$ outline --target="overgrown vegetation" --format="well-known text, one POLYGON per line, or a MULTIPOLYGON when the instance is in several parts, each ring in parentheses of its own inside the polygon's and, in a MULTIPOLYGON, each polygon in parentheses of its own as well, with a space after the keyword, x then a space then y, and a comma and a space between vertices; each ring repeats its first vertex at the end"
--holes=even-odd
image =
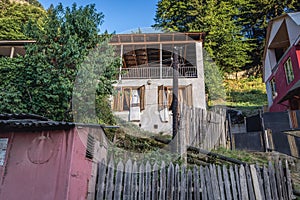
POLYGON ((248 78, 225 80, 224 83, 226 90, 227 96, 226 101, 226 105, 232 107, 236 108, 246 113, 250 114, 254 112, 258 109, 262 109, 262 106, 267 105, 267 99, 265 85, 260 77, 258 78, 252 76, 248 78))
MULTIPOLYGON (((24 23, 28 22, 25 27, 23 34, 28 38, 36 40, 36 43, 32 44, 26 46, 26 56, 10 59, 0 57, 0 73, 5 78, 0 81, 0 97, 1 101, 0 112, 15 113, 22 112, 38 114, 53 120, 66 121, 73 121, 75 114, 77 122, 97 122, 110 124, 113 123, 113 117, 107 101, 108 95, 112 93, 114 80, 115 75, 119 66, 119 60, 114 57, 113 50, 108 44, 110 34, 103 34, 99 36, 99 27, 103 21, 103 14, 95 10, 95 5, 88 5, 84 7, 77 7, 75 3, 71 8, 59 4, 58 6, 49 8, 45 17, 40 19, 42 26, 38 23, 36 19, 30 15, 18 15, 24 23), (102 111, 101 115, 94 114, 96 106, 96 111, 102 111), (80 107, 83 103, 86 106, 80 107), (76 109, 73 105, 77 105, 76 109), (102 108, 104 105, 106 109, 102 108)), ((15 13, 28 11, 18 9, 24 5, 20 5, 13 7, 9 7, 9 1, 8 5, 0 3, 5 6, 3 10, 15 13)), ((18 37, 14 37, 12 32, 10 36, 5 36, 5 39, 21 39, 18 37)))
POLYGON ((225 0, 221 1, 211 0, 185 0, 181 1, 173 0, 158 0, 154 27, 161 28, 169 31, 188 32, 198 31, 206 33, 204 45, 210 56, 216 63, 219 68, 226 72, 232 72, 237 71, 242 68, 249 68, 259 66, 263 66, 261 62, 263 53, 264 41, 268 23, 272 19, 286 12, 299 11, 300 5, 299 0, 283 1, 259 1, 251 0, 247 1, 241 0, 225 0))
POLYGON ((38 27, 42 28, 43 24, 43 19, 46 15, 46 12, 38 1, 34 0, 29 1, 29 3, 24 1, 23 3, 7 0, 1 0, 0 3, 0 40, 9 40, 26 39, 30 38, 24 33, 24 26, 27 22, 31 21, 37 24, 38 27))

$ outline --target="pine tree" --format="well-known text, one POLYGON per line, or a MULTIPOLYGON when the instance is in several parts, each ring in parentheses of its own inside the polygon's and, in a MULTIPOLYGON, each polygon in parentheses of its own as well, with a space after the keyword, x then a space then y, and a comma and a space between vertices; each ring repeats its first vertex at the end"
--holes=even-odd
POLYGON ((251 51, 251 47, 244 36, 242 34, 242 26, 237 23, 236 16, 238 16, 240 12, 235 1, 231 0, 224 1, 210 0, 203 1, 199 0, 186 0, 182 1, 170 0, 162 0, 158 2, 155 20, 156 23, 154 27, 172 31, 180 31, 185 32, 196 31, 205 32, 206 34, 204 46, 213 60, 215 61, 219 68, 226 72, 232 72, 238 70, 249 62, 248 52, 251 51))

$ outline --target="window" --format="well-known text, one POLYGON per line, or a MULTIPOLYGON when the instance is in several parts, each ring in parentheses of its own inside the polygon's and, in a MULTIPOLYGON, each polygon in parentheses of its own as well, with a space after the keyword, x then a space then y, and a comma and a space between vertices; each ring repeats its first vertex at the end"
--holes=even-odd
POLYGON ((291 59, 289 57, 288 59, 285 63, 284 66, 286 77, 287 82, 288 84, 292 82, 294 79, 294 75, 292 65, 291 59))
POLYGON ((117 92, 116 93, 113 97, 113 110, 116 111, 129 111, 131 106, 140 106, 140 110, 144 110, 145 108, 145 103, 144 99, 145 93, 145 86, 140 86, 142 87, 128 87, 116 88, 117 92), (137 92, 138 99, 136 99, 136 95, 134 98, 133 95, 133 94, 137 94, 135 93, 137 92))
MULTIPOLYGON (((163 86, 163 85, 158 87, 158 109, 161 110, 165 108, 166 107, 170 110, 172 109, 173 91, 172 87, 163 86)), ((179 104, 182 103, 183 103, 189 106, 192 106, 192 85, 190 84, 191 85, 179 87, 178 92, 178 100, 179 104)))
POLYGON ((94 152, 95 142, 95 138, 90 134, 89 133, 87 139, 86 154, 86 158, 93 159, 94 157, 94 152))
POLYGON ((276 89, 276 85, 275 78, 272 78, 270 82, 272 94, 272 95, 273 100, 277 95, 276 89))

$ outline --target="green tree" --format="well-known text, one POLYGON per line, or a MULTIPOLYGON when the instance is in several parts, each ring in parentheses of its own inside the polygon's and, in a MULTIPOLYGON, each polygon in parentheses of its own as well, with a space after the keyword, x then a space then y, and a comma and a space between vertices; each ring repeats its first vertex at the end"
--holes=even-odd
POLYGON ((42 23, 42 19, 46 16, 46 12, 37 1, 31 1, 32 4, 26 2, 20 3, 8 0, 1 0, 0 3, 0 40, 11 40, 24 39, 28 39, 24 33, 24 26, 27 22, 31 21, 37 24, 41 29, 42 23))
POLYGON ((198 0, 185 0, 181 1, 173 0, 160 0, 157 5, 157 8, 154 27, 164 29, 170 31, 190 32, 195 31, 205 32, 206 34, 204 46, 211 58, 215 61, 217 65, 222 71, 229 72, 237 71, 238 70, 249 62, 248 52, 251 51, 251 46, 247 41, 247 40, 242 34, 242 27, 238 22, 236 18, 240 13, 237 0, 228 0, 224 1, 208 0, 204 1, 198 0))
MULTIPOLYGON (((12 96, 7 96, 6 100, 8 106, 2 104, 1 111, 12 112, 22 111, 42 115, 54 120, 73 121, 72 102, 72 96, 74 85, 76 81, 77 74, 83 71, 82 68, 88 68, 90 71, 88 77, 96 84, 93 98, 96 98, 97 107, 99 103, 98 99, 107 99, 107 95, 112 93, 112 83, 117 71, 116 69, 119 65, 119 60, 114 58, 112 48, 108 46, 109 34, 98 35, 99 27, 103 21, 103 14, 96 12, 95 5, 91 5, 77 8, 76 3, 71 7, 64 8, 61 3, 56 7, 51 7, 48 11, 47 17, 43 22, 43 27, 41 28, 35 23, 30 22, 26 27, 26 36, 36 40, 35 44, 26 45, 26 55, 22 58, 16 58, 9 61, 4 59, 3 62, 13 62, 13 64, 3 69, 11 78, 1 85, 0 89, 5 90, 5 88, 12 90, 11 95, 18 95, 18 102, 12 102, 12 96), (9 68, 15 70, 17 75, 14 75, 9 68), (15 89, 11 86, 16 85, 15 89), (6 87, 4 84, 10 84, 6 87)), ((76 91, 76 96, 82 95, 79 99, 86 96, 85 91, 76 91)), ((94 122, 98 119, 87 119, 85 120, 94 122)), ((86 86, 91 82, 85 82, 86 86)), ((106 110, 110 115, 110 110, 106 110)))
POLYGON ((247 66, 252 67, 257 66, 261 67, 262 65, 261 61, 265 44, 266 33, 268 24, 270 20, 287 12, 300 11, 300 2, 297 0, 272 1, 264 0, 251 0, 247 1, 241 1, 240 8, 241 13, 237 16, 239 20, 239 22, 243 27, 242 31, 245 36, 249 39, 249 41, 254 48, 249 54, 251 58, 251 63, 247 66))

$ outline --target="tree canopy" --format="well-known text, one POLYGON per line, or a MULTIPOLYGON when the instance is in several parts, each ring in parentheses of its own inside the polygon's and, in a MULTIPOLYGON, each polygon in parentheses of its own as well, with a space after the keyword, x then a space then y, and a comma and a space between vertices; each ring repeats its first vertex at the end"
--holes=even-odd
POLYGON ((154 27, 172 31, 188 32, 193 31, 200 31, 206 33, 206 37, 204 42, 204 46, 210 56, 220 68, 227 72, 233 72, 246 67, 261 66, 262 53, 266 31, 268 21, 273 18, 289 11, 296 11, 300 9, 300 4, 298 0, 284 1, 268 1, 264 0, 256 1, 252 0, 248 1, 244 0, 226 0, 222 1, 212 0, 160 0, 157 5, 154 27))
MULTIPOLYGON (((0 97, 8 103, 0 105, 0 111, 5 112, 27 112, 42 115, 54 120, 72 121, 74 112, 72 112, 72 94, 77 75, 83 64, 91 66, 93 76, 97 75, 100 77, 91 77, 97 80, 97 88, 94 98, 103 99, 112 92, 113 77, 119 64, 118 60, 114 58, 112 49, 108 47, 107 42, 110 37, 109 34, 98 35, 99 27, 102 23, 104 14, 96 12, 95 5, 88 5, 84 7, 77 7, 75 3, 70 9, 70 7, 64 8, 61 3, 57 6, 48 8, 47 15, 43 22, 43 28, 31 21, 27 25, 25 31, 26 36, 36 40, 36 43, 32 44, 26 46, 26 54, 24 58, 20 57, 9 60, 4 57, 0 63, 0 72, 11 78, 0 83, 0 91, 7 96, 0 97), (104 69, 101 74, 95 74, 98 68, 104 69), (90 53, 94 52, 91 58, 90 53)), ((85 94, 77 94, 84 97, 85 94)))
POLYGON ((39 27, 42 27, 43 18, 46 14, 46 12, 37 1, 30 1, 30 3, 25 2, 23 3, 16 2, 8 0, 1 0, 0 3, 0 40, 11 40, 24 39, 28 39, 24 32, 24 26, 27 22, 32 21, 38 24, 39 27))

